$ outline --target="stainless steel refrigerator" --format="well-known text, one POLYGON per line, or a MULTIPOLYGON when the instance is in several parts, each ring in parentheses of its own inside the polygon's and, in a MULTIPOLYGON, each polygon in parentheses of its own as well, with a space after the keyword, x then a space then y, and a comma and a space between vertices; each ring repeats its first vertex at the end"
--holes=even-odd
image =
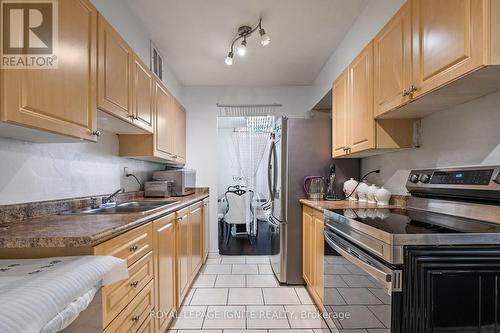
MULTIPOLYGON (((281 117, 277 119, 275 127, 275 136, 271 146, 268 161, 268 183, 272 206, 269 221, 271 225, 271 263, 273 271, 280 283, 287 284, 303 284, 302 273, 302 212, 299 200, 306 197, 303 188, 303 181, 306 176, 322 176, 327 177, 332 163, 331 132, 331 120, 327 118, 310 119, 281 117)), ((348 160, 335 161, 337 174, 337 189, 341 188, 343 182, 350 177, 359 177, 359 160, 355 159, 348 160)))

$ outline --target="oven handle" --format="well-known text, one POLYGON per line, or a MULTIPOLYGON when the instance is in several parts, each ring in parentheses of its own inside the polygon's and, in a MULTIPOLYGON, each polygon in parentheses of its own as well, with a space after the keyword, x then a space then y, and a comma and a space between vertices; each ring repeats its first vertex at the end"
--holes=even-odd
POLYGON ((402 274, 401 270, 393 270, 384 265, 377 260, 352 246, 348 246, 347 251, 337 244, 338 241, 343 242, 339 237, 325 230, 324 233, 325 241, 336 251, 343 257, 355 265, 361 268, 383 284, 389 292, 402 291, 402 274), (380 269, 361 259, 366 256, 370 261, 379 263, 379 265, 385 268, 384 270, 380 269))

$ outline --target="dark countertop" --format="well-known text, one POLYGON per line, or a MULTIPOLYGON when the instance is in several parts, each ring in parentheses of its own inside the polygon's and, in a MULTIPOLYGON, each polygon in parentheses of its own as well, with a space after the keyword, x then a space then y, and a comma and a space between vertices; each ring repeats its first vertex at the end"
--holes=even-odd
POLYGON ((317 201, 305 199, 301 199, 300 203, 304 205, 320 211, 327 209, 346 209, 369 208, 402 208, 406 207, 406 202, 409 196, 392 195, 390 203, 388 206, 377 206, 377 204, 365 203, 367 202, 361 203, 357 201, 344 200, 338 201, 327 201, 325 200, 317 201))
MULTIPOLYGON (((91 247, 127 231, 200 201, 208 197, 208 190, 200 189, 191 195, 177 198, 180 202, 168 206, 162 210, 155 210, 149 214, 137 213, 96 215, 51 215, 43 216, 8 224, 7 229, 0 229, 0 249, 29 248, 64 248, 91 247)), ((137 200, 153 200, 157 201, 162 199, 143 199, 137 200)))

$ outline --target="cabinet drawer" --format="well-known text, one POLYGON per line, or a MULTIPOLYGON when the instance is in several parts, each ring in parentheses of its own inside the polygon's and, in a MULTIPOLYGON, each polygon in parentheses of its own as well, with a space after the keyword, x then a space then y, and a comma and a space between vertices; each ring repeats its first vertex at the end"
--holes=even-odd
POLYGON ((107 326, 146 285, 152 280, 154 275, 153 264, 153 256, 151 251, 148 254, 139 260, 129 268, 129 278, 123 281, 119 281, 113 284, 103 287, 102 295, 103 299, 103 315, 104 325, 107 326))
POLYGON ((152 319, 151 313, 154 308, 154 281, 150 281, 147 285, 129 304, 111 323, 104 331, 106 333, 111 333, 138 332, 145 321, 152 319))
POLYGON ((150 315, 137 331, 137 333, 155 333, 155 324, 154 317, 150 315))
POLYGON ((127 260, 128 266, 130 266, 146 254, 152 250, 152 226, 151 223, 135 229, 96 246, 94 249, 94 255, 108 255, 127 260))

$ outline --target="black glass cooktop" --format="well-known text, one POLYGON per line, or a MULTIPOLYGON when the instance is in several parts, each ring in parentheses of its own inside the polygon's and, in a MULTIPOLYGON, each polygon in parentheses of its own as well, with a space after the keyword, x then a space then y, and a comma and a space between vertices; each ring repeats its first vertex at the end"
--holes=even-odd
POLYGON ((332 213, 327 214, 326 224, 329 224, 341 221, 341 219, 336 219, 336 214, 344 217, 370 226, 390 234, 425 234, 448 233, 500 233, 500 226, 475 220, 447 215, 417 210, 407 209, 391 209, 377 208, 375 209, 341 209, 327 210, 332 213))

